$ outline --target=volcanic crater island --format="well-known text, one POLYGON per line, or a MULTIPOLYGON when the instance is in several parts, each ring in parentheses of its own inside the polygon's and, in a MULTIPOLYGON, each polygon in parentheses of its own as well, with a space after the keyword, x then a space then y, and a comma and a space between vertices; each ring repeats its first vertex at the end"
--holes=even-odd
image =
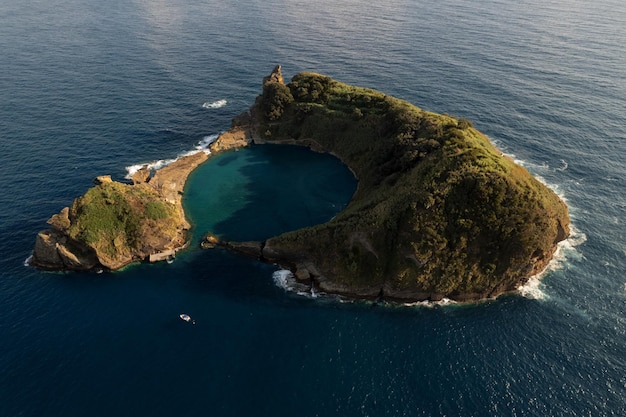
MULTIPOLYGON (((331 152, 350 168, 358 181, 357 189, 347 207, 328 222, 278 235, 261 242, 230 242, 208 232, 202 247, 224 247, 291 270, 299 285, 320 292, 345 296, 350 298, 407 302, 448 299, 465 302, 489 299, 517 289, 546 267, 561 241, 569 237, 569 209, 556 194, 492 145, 468 120, 425 111, 409 103, 371 89, 348 85, 316 73, 298 73, 286 84, 279 65, 262 82, 262 92, 250 109, 234 119, 231 128, 210 145, 210 154, 266 143, 302 145, 320 152, 331 152)), ((133 175, 131 184, 113 181, 110 176, 97 177, 93 188, 48 220, 50 228, 38 233, 30 263, 46 270, 117 270, 133 262, 167 260, 188 244, 190 225, 182 208, 182 194, 187 176, 210 156, 203 152, 184 157, 153 173, 146 166, 133 175)))

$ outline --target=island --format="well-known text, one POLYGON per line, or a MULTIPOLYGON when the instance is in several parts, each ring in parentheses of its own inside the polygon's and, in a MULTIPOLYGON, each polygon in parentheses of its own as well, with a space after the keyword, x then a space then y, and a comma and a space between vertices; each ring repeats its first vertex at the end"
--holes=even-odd
POLYGON ((113 181, 109 175, 97 177, 94 181, 96 185, 74 201, 71 207, 66 207, 47 221, 51 228, 40 232, 37 236, 30 264, 47 270, 116 270, 136 261, 158 261, 172 259, 177 251, 185 247, 188 242, 190 225, 185 216, 182 205, 182 193, 187 177, 198 165, 207 160, 208 156, 205 152, 199 152, 181 158, 151 175, 146 165, 132 176, 132 184, 113 181))
MULTIPOLYGON (((230 242, 208 233, 203 247, 222 246, 290 270, 299 282, 312 290, 361 299, 411 301, 451 299, 461 301, 485 300, 516 289, 547 266, 560 242, 569 236, 569 213, 566 205, 555 193, 494 147, 487 137, 465 119, 425 111, 409 103, 371 89, 348 85, 316 73, 298 73, 286 84, 279 65, 263 81, 262 92, 250 109, 234 119, 231 129, 220 136, 210 147, 212 154, 241 147, 269 143, 303 145, 320 152, 329 152, 342 160, 354 173, 359 186, 346 208, 326 223, 293 231, 259 242, 230 242)), ((48 221, 53 228, 39 233, 31 263, 46 268, 85 269, 100 267, 115 269, 135 260, 161 260, 185 245, 188 227, 179 198, 188 173, 205 160, 207 155, 191 157, 182 169, 174 164, 156 172, 151 178, 145 173, 131 185, 113 182, 106 179, 48 221)))

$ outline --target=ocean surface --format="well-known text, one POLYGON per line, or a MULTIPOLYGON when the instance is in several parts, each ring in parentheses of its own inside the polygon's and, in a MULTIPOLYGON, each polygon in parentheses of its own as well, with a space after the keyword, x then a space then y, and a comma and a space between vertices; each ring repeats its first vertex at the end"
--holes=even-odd
POLYGON ((346 1, 86 0, 0 1, 0 416, 626 416, 626 17, 626 4, 620 0, 540 0, 346 1), (323 73, 344 82, 375 88, 430 110, 468 118, 504 151, 558 192, 570 206, 574 232, 544 275, 518 293, 475 305, 376 306, 321 297, 309 298, 284 290, 278 268, 219 250, 201 250, 196 243, 207 229, 238 239, 257 239, 330 219, 348 203, 357 183, 345 166, 332 157, 293 147, 259 146, 214 157, 191 175, 184 201, 195 227, 192 245, 171 264, 135 265, 115 273, 49 273, 25 266, 38 232, 46 227, 46 220, 88 189, 97 175, 110 174, 121 182, 134 165, 175 159, 229 128, 231 119, 248 108, 261 88, 261 80, 279 63, 287 79, 303 70, 323 73), (194 326, 178 319, 184 311, 197 321, 194 326))

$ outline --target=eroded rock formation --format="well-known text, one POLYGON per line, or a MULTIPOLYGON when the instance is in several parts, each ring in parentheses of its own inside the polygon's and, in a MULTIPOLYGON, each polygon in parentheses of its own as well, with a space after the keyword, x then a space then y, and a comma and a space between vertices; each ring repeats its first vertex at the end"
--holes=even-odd
POLYGON ((155 173, 152 179, 146 166, 140 170, 132 177, 133 185, 125 184, 113 181, 110 176, 100 176, 94 180, 96 186, 74 201, 71 207, 66 207, 49 219, 48 223, 52 228, 40 232, 36 239, 31 264, 46 269, 87 270, 95 268, 119 269, 134 261, 166 259, 187 243, 187 231, 190 227, 182 207, 182 193, 187 176, 201 163, 208 159, 204 151, 182 158, 155 173))

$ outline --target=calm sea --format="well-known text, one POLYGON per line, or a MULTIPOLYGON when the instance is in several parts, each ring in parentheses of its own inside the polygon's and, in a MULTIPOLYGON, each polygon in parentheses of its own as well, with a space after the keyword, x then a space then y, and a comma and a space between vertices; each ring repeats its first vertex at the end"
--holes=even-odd
POLYGON ((619 0, 458 0, 428 1, 180 0, 4 0, 0 6, 0 416, 626 416, 626 6, 619 0), (206 227, 239 239, 255 239, 331 218, 347 203, 356 185, 349 171, 334 158, 291 147, 258 147, 213 158, 192 175, 185 201, 196 228, 193 246, 171 264, 137 265, 117 273, 45 273, 23 265, 48 217, 88 190, 95 175, 108 174, 122 181, 131 165, 175 158, 229 127, 231 119, 249 106, 260 91, 261 79, 280 63, 287 78, 303 70, 325 73, 341 81, 382 90, 429 110, 465 117, 569 202, 575 232, 542 280, 518 294, 473 306, 372 306, 323 298, 311 299, 287 292, 273 280, 276 268, 221 251, 202 251, 194 244, 206 227), (184 324, 177 315, 190 313, 197 325, 184 324))

